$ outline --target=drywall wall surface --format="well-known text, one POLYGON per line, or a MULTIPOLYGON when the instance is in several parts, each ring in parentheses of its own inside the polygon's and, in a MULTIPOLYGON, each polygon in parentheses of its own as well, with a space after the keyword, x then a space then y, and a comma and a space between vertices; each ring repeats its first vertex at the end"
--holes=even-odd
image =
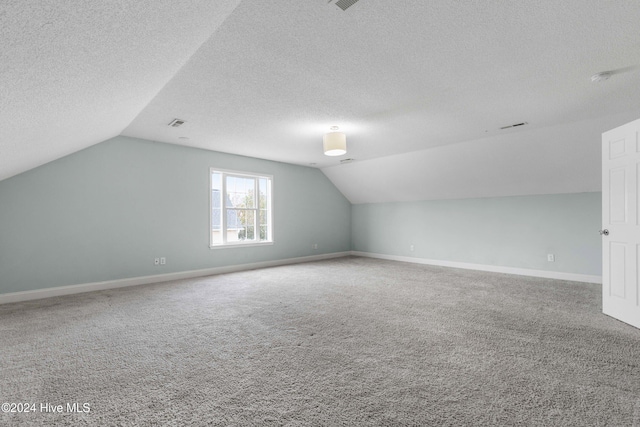
POLYGON ((120 136, 0 182, 0 293, 23 291, 241 264, 316 255, 350 250, 350 203, 318 169, 311 168, 120 136), (273 176, 274 216, 274 245, 217 249, 209 249, 209 167, 268 174, 273 176), (154 266, 154 257, 166 257, 165 266, 154 266), (319 249, 311 248, 316 242, 319 249))
POLYGON ((598 231, 601 225, 601 192, 446 200, 352 205, 352 248, 356 251, 436 260, 592 275, 601 275, 602 254, 601 241, 598 231), (547 260, 547 254, 554 254, 554 263, 547 260))

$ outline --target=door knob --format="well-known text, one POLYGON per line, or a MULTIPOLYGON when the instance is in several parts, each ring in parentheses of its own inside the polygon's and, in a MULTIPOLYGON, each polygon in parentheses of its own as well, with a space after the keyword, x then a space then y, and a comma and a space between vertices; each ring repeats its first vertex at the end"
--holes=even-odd
POLYGON ((609 230, 607 229, 603 229, 605 230, 599 230, 600 235, 608 236, 609 234, 609 230))

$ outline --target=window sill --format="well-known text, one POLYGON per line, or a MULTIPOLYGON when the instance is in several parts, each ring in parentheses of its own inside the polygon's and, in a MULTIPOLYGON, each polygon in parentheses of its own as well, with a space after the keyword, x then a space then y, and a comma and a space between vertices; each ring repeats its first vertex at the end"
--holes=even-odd
POLYGON ((230 243, 218 245, 209 245, 210 249, 218 249, 235 248, 248 247, 265 246, 269 246, 274 244, 273 240, 268 242, 245 243, 230 243))

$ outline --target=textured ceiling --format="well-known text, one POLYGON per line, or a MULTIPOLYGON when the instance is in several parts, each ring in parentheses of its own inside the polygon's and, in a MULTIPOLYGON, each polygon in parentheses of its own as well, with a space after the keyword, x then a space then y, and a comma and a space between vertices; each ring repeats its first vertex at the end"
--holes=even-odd
POLYGON ((499 135, 407 153, 325 168, 323 172, 353 204, 370 203, 513 196, 519 195, 577 193, 601 191, 601 133, 640 117, 640 109, 635 111, 503 135, 499 135))
POLYGON ((348 134, 349 155, 359 161, 498 134, 500 126, 527 121, 531 129, 623 111, 640 105, 640 72, 623 73, 600 85, 591 84, 590 76, 597 72, 640 64, 640 1, 485 1, 463 2, 414 0, 399 2, 361 0, 345 11, 323 0, 283 2, 253 0, 241 2, 236 10, 123 133, 127 135, 301 164, 317 163, 320 168, 340 162, 321 153, 321 136, 335 123, 348 134), (176 116, 188 122, 180 129, 167 128, 166 124, 176 116))
MULTIPOLYGON (((323 168, 338 164, 340 159, 323 156, 320 137, 335 124, 348 134, 348 156, 360 162, 459 142, 503 137, 536 130, 640 109, 640 72, 632 67, 640 65, 640 2, 636 0, 486 1, 463 2, 411 0, 400 2, 360 0, 345 11, 325 0, 278 1, 252 0, 221 2, 199 1, 138 1, 80 2, 5 1, 0 4, 0 109, 4 123, 0 131, 0 180, 121 133, 130 136, 305 165, 313 163, 323 168), (589 78, 596 72, 623 68, 627 71, 596 85, 589 78), (175 117, 187 121, 180 129, 166 126, 175 117), (502 131, 501 126, 528 121, 525 127, 502 131)), ((357 163, 335 167, 358 174, 357 163)))
POLYGON ((0 5, 0 179, 6 178, 120 134, 123 130, 146 106, 233 10, 239 1, 212 2, 207 0, 124 0, 90 1, 60 0, 51 1, 33 0, 1 0, 0 5))

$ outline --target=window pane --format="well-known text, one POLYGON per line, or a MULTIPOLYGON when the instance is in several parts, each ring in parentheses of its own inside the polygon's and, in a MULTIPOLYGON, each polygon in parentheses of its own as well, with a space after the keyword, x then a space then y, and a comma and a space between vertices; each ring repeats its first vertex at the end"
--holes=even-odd
POLYGON ((260 178, 258 183, 259 187, 259 220, 260 234, 259 238, 261 241, 270 240, 270 235, 268 227, 269 225, 269 214, 270 208, 269 203, 270 181, 266 178, 260 178))
POLYGON ((228 242, 233 242, 239 240, 239 233, 242 229, 238 216, 238 211, 234 209, 227 209, 226 212, 226 238, 228 242))
POLYGON ((246 227, 243 232, 242 240, 245 240, 250 241, 255 240, 255 227, 252 225, 246 227))
POLYGON ((240 172, 236 173, 219 171, 211 171, 211 244, 223 246, 227 243, 235 244, 271 241, 272 235, 271 224, 272 220, 271 203, 271 178, 240 172))
POLYGON ((221 214, 222 210, 219 208, 216 207, 212 208, 212 222, 211 220, 212 231, 220 231, 221 229, 221 220, 222 222, 221 214))
POLYGON ((222 174, 218 172, 213 172, 211 178, 211 188, 214 189, 221 191, 222 185, 222 174))
POLYGON ((260 240, 269 240, 268 227, 268 211, 265 209, 261 209, 259 212, 259 216, 260 236, 260 240))
POLYGON ((266 209, 267 207, 268 186, 268 182, 266 178, 260 178, 259 181, 259 208, 262 209, 266 209))
POLYGON ((256 214, 254 210, 244 209, 236 209, 236 214, 238 218, 238 222, 239 226, 238 231, 238 240, 255 240, 255 219, 256 214))
POLYGON ((222 174, 214 171, 211 175, 211 244, 223 244, 222 235, 222 217, 221 194, 222 174))
POLYGON ((223 243, 222 236, 222 230, 218 229, 216 230, 212 230, 211 240, 211 244, 214 245, 218 245, 223 243))
POLYGON ((255 179, 253 178, 233 176, 227 176, 227 207, 244 208, 253 208, 255 204, 254 198, 255 186, 255 179))
POLYGON ((222 243, 222 209, 213 207, 211 209, 211 243, 218 244, 222 243))

